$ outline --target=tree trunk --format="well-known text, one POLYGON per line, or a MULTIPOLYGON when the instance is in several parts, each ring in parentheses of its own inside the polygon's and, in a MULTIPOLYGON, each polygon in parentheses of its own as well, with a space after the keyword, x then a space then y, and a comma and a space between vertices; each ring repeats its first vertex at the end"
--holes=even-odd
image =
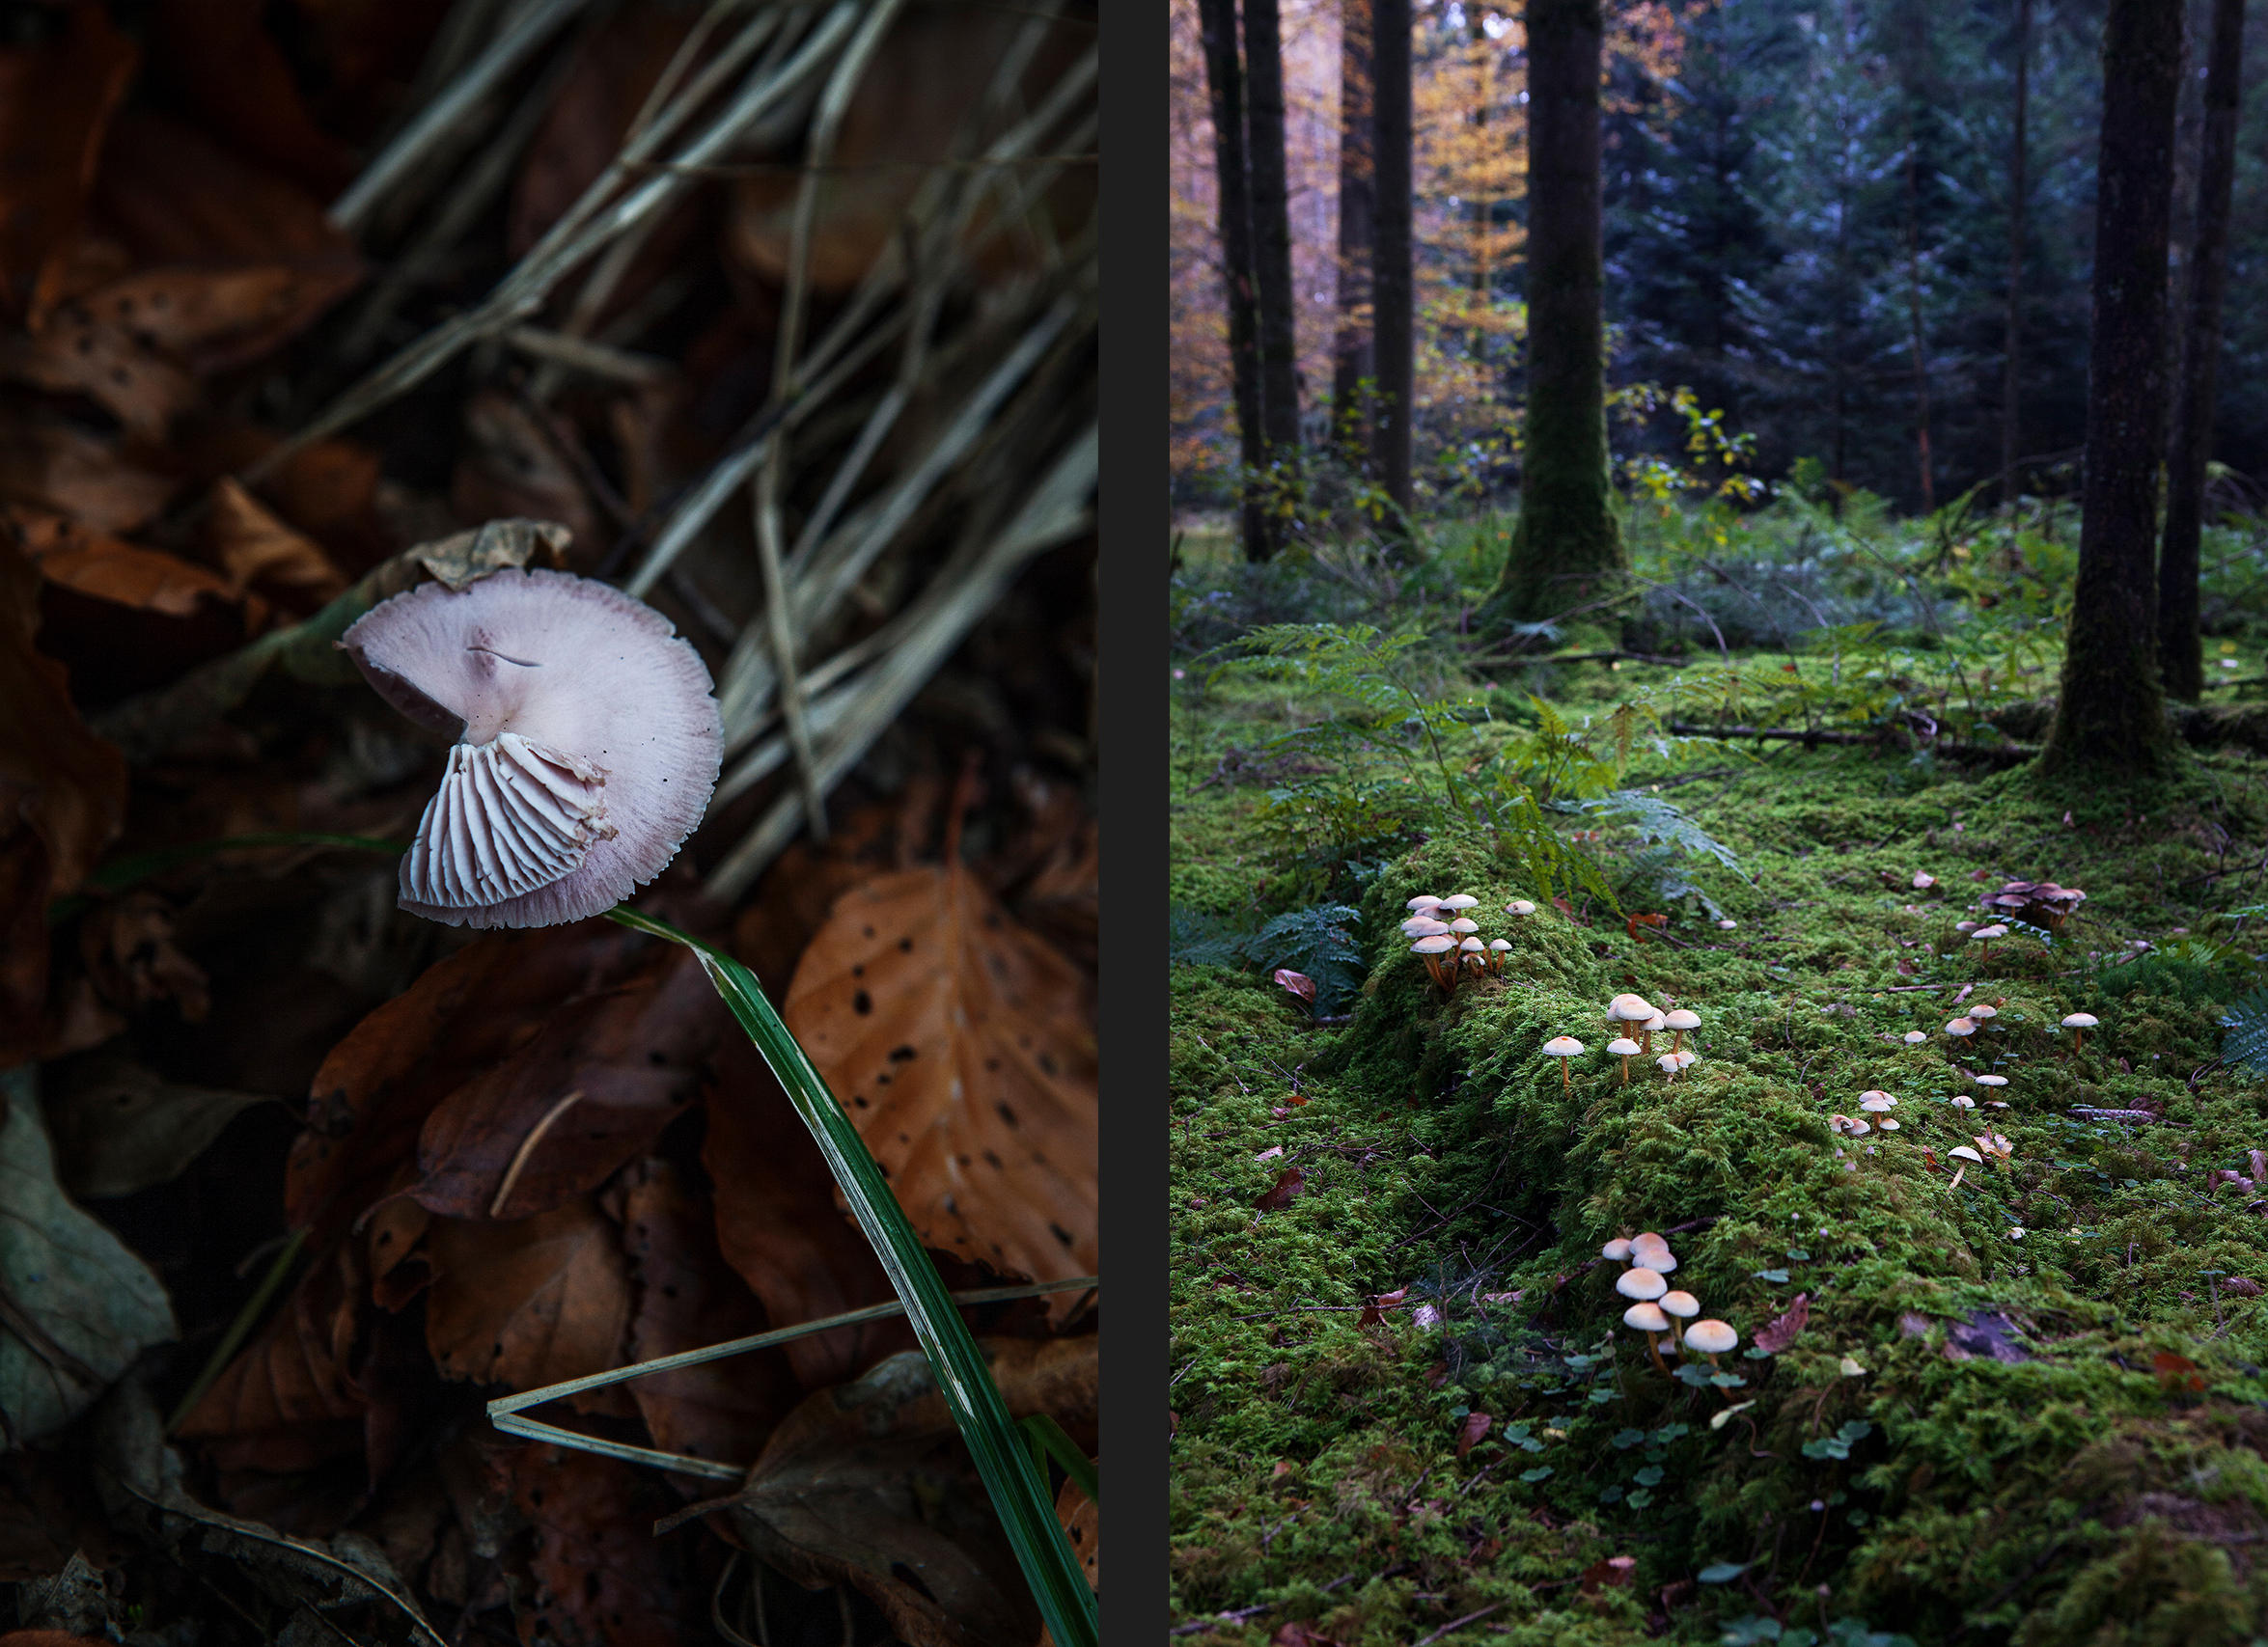
POLYGON ((1412 23, 1410 0, 1371 0, 1375 180, 1373 329, 1377 392, 1373 457, 1375 479, 1399 514, 1386 525, 1397 535, 1406 533, 1413 505, 1414 327, 1412 23))
POLYGON ((2111 0, 2105 24, 2089 363, 2079 563, 2058 709, 2039 765, 2045 772, 2081 767, 2123 775, 2155 773, 2172 753, 2155 654, 2156 474, 2165 447, 2167 271, 2175 113, 2182 55, 2183 0, 2111 0))
POLYGON ((1341 0, 1342 37, 1340 126, 1338 276, 1332 409, 1334 438, 1348 454, 1367 453, 1370 439, 1370 419, 1364 381, 1376 378, 1371 328, 1371 267, 1375 202, 1370 0, 1341 0))
POLYGON ((1925 515, 1934 512, 1934 484, 1930 436, 1930 401, 1922 299, 1919 203, 1918 152, 1911 118, 1912 100, 1909 96, 1905 174, 1906 226, 1910 345, 1914 381, 1917 450, 1922 508, 1925 515))
POLYGON ((2028 86, 2033 0, 2017 0, 2013 128, 2009 174, 2010 225, 2005 328, 2002 422, 2002 501, 2012 506, 2020 494, 2016 473, 2019 453, 2020 322, 2026 216, 2028 86))
POLYGON ((1529 65, 1529 203, 1527 246, 1529 374, 1521 508, 1498 595, 1504 615, 1516 620, 1541 620, 1612 593, 1625 577, 1623 550, 1612 502, 1604 400, 1599 84, 1602 41, 1601 0, 1527 0, 1526 26, 1529 65))
POLYGON ((1245 61, 1247 69, 1249 159, 1262 413, 1269 498, 1281 527, 1296 506, 1300 445, 1295 313, 1291 268, 1284 90, 1278 0, 1243 0, 1245 61))
POLYGON ((2158 659, 2167 692, 2178 699, 2195 702, 2203 687, 2199 622, 2199 565, 2205 485, 2214 416, 2239 105, 2244 0, 2215 0, 2204 100, 2204 120, 2199 157, 2195 239, 2187 290, 2187 341, 2168 463, 2169 492, 2158 583, 2158 659))
POLYGON ((1221 243, 1234 408, 1239 431, 1242 473, 1239 480, 1243 547, 1247 560, 1263 561, 1273 556, 1278 542, 1258 480, 1264 469, 1266 439, 1261 401, 1250 196, 1246 159, 1243 81, 1237 40, 1235 0, 1199 0, 1215 149, 1221 243))

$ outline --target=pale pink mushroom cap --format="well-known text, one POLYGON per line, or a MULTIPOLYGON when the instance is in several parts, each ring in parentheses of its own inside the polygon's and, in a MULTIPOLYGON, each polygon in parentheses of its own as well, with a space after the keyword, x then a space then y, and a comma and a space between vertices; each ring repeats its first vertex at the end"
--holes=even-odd
POLYGON ((1657 1304, 1665 1313, 1684 1319, 1691 1319, 1698 1316, 1700 1307, 1698 1299, 1687 1291, 1672 1290, 1663 1295, 1657 1304))
POLYGON ((457 737, 440 791, 429 805, 401 867, 401 907, 443 923, 485 928, 555 925, 602 913, 660 873, 702 819, 720 771, 722 723, 707 669, 661 614, 601 582, 539 569, 499 571, 457 590, 430 582, 383 602, 347 628, 340 642, 381 696, 412 720, 457 737))
POLYGON ((1667 1331, 1670 1326, 1668 1315, 1655 1303, 1641 1301, 1630 1305, 1623 1313, 1624 1325, 1632 1330, 1649 1332, 1667 1331))
POLYGON ((1601 1256, 1609 1260, 1618 1262, 1626 1261, 1631 1255, 1631 1242, 1627 1239, 1618 1237, 1606 1243, 1601 1249, 1601 1256))
POLYGON ((1687 1346, 1705 1355, 1716 1355, 1728 1353, 1737 1346, 1738 1333, 1727 1324, 1719 1320, 1709 1319, 1695 1322, 1686 1328, 1684 1336, 1687 1346))
POLYGON ((1657 1300, 1670 1289, 1661 1274, 1649 1268, 1636 1267, 1624 1272, 1617 1280, 1616 1289, 1623 1297, 1644 1301, 1657 1300))
POLYGON ((1476 895, 1468 893, 1456 893, 1441 899, 1441 907, 1460 912, 1476 907, 1480 901, 1476 895))

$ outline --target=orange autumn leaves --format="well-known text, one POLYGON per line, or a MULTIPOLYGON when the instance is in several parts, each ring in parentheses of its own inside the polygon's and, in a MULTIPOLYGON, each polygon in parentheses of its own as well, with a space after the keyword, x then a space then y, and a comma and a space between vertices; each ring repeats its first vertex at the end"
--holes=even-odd
MULTIPOLYGON (((817 1151, 688 953, 598 921, 481 939, 451 955, 357 1027, 326 1058, 286 1176, 287 1216, 308 1235, 309 1265, 290 1298, 198 1404, 181 1428, 235 1469, 289 1469, 362 1447, 381 1469, 395 1396, 372 1371, 379 1337, 414 1326, 442 1379, 523 1389, 888 1300, 887 1278, 834 1197, 817 1151), (686 1152, 698 1126, 699 1171, 686 1152)), ((1095 1261, 1094 1063, 1085 974, 1015 922, 964 868, 888 873, 846 892, 798 967, 788 1004, 929 1244, 1009 1278, 1092 1274, 1095 1261), (849 1029, 871 1023, 888 1036, 878 1049, 849 1029)), ((576 1407, 643 1423, 663 1449, 745 1464, 806 1391, 837 1386, 912 1342, 901 1322, 882 1322, 796 1341, 785 1356, 688 1369, 595 1392, 576 1407)))

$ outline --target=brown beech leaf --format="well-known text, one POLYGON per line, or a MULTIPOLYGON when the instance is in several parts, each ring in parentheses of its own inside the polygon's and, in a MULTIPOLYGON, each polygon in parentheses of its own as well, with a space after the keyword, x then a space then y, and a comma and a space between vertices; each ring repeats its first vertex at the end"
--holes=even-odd
MULTIPOLYGON (((435 1362, 444 1377, 525 1390, 622 1365, 621 1351, 630 1313, 629 1275, 617 1230, 590 1199, 579 1199, 509 1223, 437 1218, 425 1238, 434 1276, 427 1299, 426 1335, 435 1362)), ((618 1385, 569 1400, 580 1411, 627 1412, 628 1399, 618 1385)))
POLYGON ((1279 968, 1273 974, 1273 981, 1299 1000, 1312 1005, 1315 998, 1316 986, 1313 978, 1286 968, 1279 968))
POLYGON ((39 1053, 47 1037, 44 1026, 48 954, 45 913, 51 899, 78 886, 123 824, 126 783, 125 764, 118 750, 89 732, 70 700, 65 669, 40 653, 33 643, 39 625, 38 574, 15 547, 0 535, 0 701, 10 712, 0 715, 0 1068, 39 1053))
POLYGON ((1256 1198, 1255 1205, 1261 1212, 1283 1210, 1303 1194, 1305 1189, 1304 1177, 1298 1167, 1285 1168, 1272 1187, 1256 1198))
POLYGON ((148 453, 122 449, 48 412, 35 408, 14 408, 0 420, 0 495, 74 520, 90 532, 112 535, 129 533, 148 523, 165 507, 179 487, 179 480, 145 462, 148 453))
MULTIPOLYGON (((751 1552, 808 1586, 848 1582, 876 1602, 899 1638, 913 1647, 972 1647, 1035 1639, 1040 1622, 924 1356, 911 1351, 883 1360, 852 1384, 814 1393, 777 1428, 733 1502, 733 1524, 751 1552)), ((1048 1412, 1083 1445, 1092 1446, 1098 1340, 1091 1336, 1061 1340, 980 1340, 1012 1416, 1048 1412)))
POLYGON ((152 442, 164 441, 175 419, 197 401, 198 382, 186 369, 152 348, 128 327, 97 320, 76 299, 59 304, 37 330, 0 335, 0 377, 59 394, 80 394, 112 414, 130 436, 152 442))
MULTIPOLYGON (((924 1242, 1000 1272, 1051 1280, 1093 1273, 1096 1265, 1096 1065, 1091 1000, 1084 974, 1065 957, 1022 928, 961 865, 956 863, 884 875, 846 894, 798 965, 784 1015, 859 1128, 924 1242)), ((1059 1318, 1073 1305, 1066 1295, 1054 1307, 1059 1318)))
POLYGON ((214 486, 207 528, 214 558, 237 593, 255 588, 301 616, 311 614, 346 590, 346 580, 318 544, 282 522, 233 479, 225 479, 214 486))
MULTIPOLYGON (((755 1292, 770 1321, 788 1326, 891 1301, 896 1294, 864 1236, 839 1207, 825 1161, 766 1065, 744 1037, 733 1036, 718 1049, 715 1079, 706 1092, 703 1165, 714 1188, 714 1220, 720 1252, 755 1292)), ((786 1357, 805 1389, 843 1383, 881 1357, 914 1346, 909 1327, 899 1319, 868 1323, 791 1340, 786 1357)))
POLYGON ((393 1188, 401 1164, 414 1159, 420 1131, 436 1105, 531 1042, 558 1003, 608 986, 632 972, 651 945, 611 922, 587 922, 523 933, 484 935, 429 969, 406 992, 373 1010, 327 1056, 313 1082, 308 1128, 295 1142, 287 1166, 285 1198, 288 1221, 328 1242, 393 1188))
POLYGON ((368 1401, 347 1373, 359 1333, 357 1270, 343 1251, 314 1263, 261 1333, 235 1358, 184 1419, 178 1434, 203 1442, 223 1468, 285 1471, 303 1469, 362 1449, 368 1401))
POLYGON ((692 951, 670 945, 649 947, 627 977, 610 987, 559 1001, 529 1020, 534 1032, 502 1060, 448 1095, 425 1120, 419 1142, 420 1180, 411 1193, 429 1212, 454 1217, 516 1217, 552 1207, 595 1188, 645 1149, 698 1093, 705 1062, 731 1024, 692 951))
POLYGON ((1800 1293, 1795 1296, 1786 1311, 1756 1331, 1754 1338, 1755 1346, 1771 1355, 1784 1354, 1803 1331, 1808 1322, 1810 1310, 1808 1295, 1800 1293))
POLYGON ((0 280, 9 308, 39 321, 54 267, 77 231, 105 130, 139 59, 136 45, 113 24, 103 0, 77 0, 54 10, 61 24, 44 41, 34 38, 0 48, 0 280))
POLYGON ((694 1594, 680 1579, 684 1554, 650 1532, 654 1518, 674 1506, 652 1472, 586 1453, 537 1442, 502 1456, 498 1466, 508 1472, 513 1503, 536 1529, 529 1571, 535 1589, 518 1620, 522 1641, 563 1647, 676 1647, 707 1634, 705 1587, 694 1594))
POLYGON ((190 617, 202 599, 233 604, 239 591, 208 569, 164 552, 143 548, 86 527, 59 514, 18 504, 0 505, 0 530, 12 538, 46 580, 97 599, 175 617, 190 617))
MULTIPOLYGON (((622 1237, 638 1294, 631 1324, 630 1359, 647 1360, 761 1332, 766 1326, 763 1310, 747 1286, 719 1257, 711 1208, 679 1172, 660 1158, 649 1158, 627 1168, 623 1183, 622 1237)), ((640 1377, 626 1386, 658 1448, 742 1465, 757 1457, 768 1433, 802 1394, 783 1359, 766 1353, 640 1377)))
POLYGON ((1475 1411, 1468 1414, 1459 1431, 1456 1442, 1456 1456, 1462 1462, 1486 1435, 1493 1424, 1493 1415, 1483 1412, 1475 1411))

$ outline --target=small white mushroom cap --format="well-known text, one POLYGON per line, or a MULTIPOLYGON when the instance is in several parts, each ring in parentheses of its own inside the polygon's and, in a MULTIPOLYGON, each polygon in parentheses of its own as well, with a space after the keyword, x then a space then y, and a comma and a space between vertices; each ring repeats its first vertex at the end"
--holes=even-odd
POLYGON ((1673 1075, 1683 1067, 1675 1055, 1666 1053, 1655 1059, 1657 1067, 1666 1075, 1673 1075))
POLYGON ((1657 1301, 1658 1307, 1667 1314, 1689 1320, 1699 1315, 1700 1304, 1697 1298, 1688 1292, 1680 1290, 1670 1290, 1657 1301))
POLYGON ((707 668, 663 615, 604 583, 542 568, 492 572, 459 590, 429 582, 381 602, 346 629, 339 643, 378 693, 411 720, 456 737, 440 790, 428 806, 400 871, 401 907, 447 924, 479 927, 542 927, 599 915, 661 873, 701 820, 721 769, 722 725, 707 668))
POLYGON ((1441 899, 1441 907, 1462 912, 1478 906, 1480 900, 1477 896, 1467 893, 1458 893, 1441 899))
POLYGON ((2000 1087, 2008 1084, 2007 1078, 1994 1074, 1986 1074, 1976 1077, 1977 1084, 1991 1087, 2000 1087))
POLYGON ((1947 1034, 1957 1037, 1965 1037, 1975 1033, 1977 1029, 1975 1021, 1966 1016, 1958 1016, 1948 1022, 1945 1027, 1947 1034))
POLYGON ((1478 937, 1468 936, 1461 941, 1460 948, 1467 953, 1478 953, 1482 951, 1485 947, 1478 937))
POLYGON ((1988 1003, 1982 1003, 1970 1007, 1967 1014, 1973 1021, 1985 1022, 1996 1018, 1999 1014, 1998 1008, 1988 1003))
POLYGON ((1655 1009, 1640 996, 1626 993, 1617 995, 1608 1005, 1608 1016, 1618 1021, 1642 1023, 1653 1015, 1655 1009))
POLYGON ((1737 1346, 1739 1339, 1737 1332, 1722 1320, 1708 1319, 1694 1322, 1684 1331, 1684 1340, 1689 1347, 1704 1355, 1727 1354, 1737 1346))
POLYGON ((1544 1056, 1566 1058, 1580 1056, 1584 1050, 1584 1044, 1576 1037, 1562 1035, 1546 1041, 1540 1050, 1544 1056))
POLYGON ((1405 929, 1413 930, 1416 936, 1434 936, 1447 934, 1450 930, 1449 924, 1427 917, 1414 919, 1405 924, 1405 929))
POLYGON ((1976 1106, 1974 1100, 1965 1095, 1955 1095, 1950 1101, 1953 1108, 1964 1110, 1973 1110, 1976 1106))
POLYGON ((1505 913, 1521 918, 1533 916, 1536 911, 1536 906, 1534 902, 1524 899, 1515 899, 1505 906, 1505 913))
POLYGON ((1514 947, 1508 940, 1499 938, 1489 942, 1487 947, 1493 952, 1501 954, 1509 951, 1514 947))
POLYGON ((1649 1032, 1661 1030, 1665 1028, 1665 1015, 1656 1009, 1643 1022, 1643 1028, 1649 1032))
POLYGON ((1895 1100, 1886 1094, 1878 1093, 1869 1093, 1861 1099, 1861 1109, 1869 1113, 1885 1113, 1894 1107, 1895 1100))
POLYGON ((1992 924, 1975 928, 1970 935, 1974 940, 1986 941, 1996 940, 2007 935, 2008 929, 2005 925, 1996 922, 1992 924))
POLYGON ((1615 1238, 1604 1245, 1601 1249, 1601 1256, 1609 1261, 1625 1262, 1630 1258, 1632 1244, 1627 1238, 1615 1238))
POLYGON ((1924 1043, 1928 1038, 1925 1032, 1918 1030, 1909 1030, 1903 1036, 1904 1043, 1908 1045, 1917 1045, 1924 1043))
POLYGON ((1625 1271, 1616 1281, 1616 1291, 1626 1298, 1648 1301, 1659 1300, 1668 1290, 1668 1283, 1660 1273, 1648 1267, 1639 1266, 1625 1271))
POLYGON ((1689 1049, 1683 1049, 1672 1055, 1679 1069, 1686 1068, 1698 1060, 1699 1055, 1689 1049))
POLYGON ((1677 1007, 1664 1015, 1664 1027, 1673 1030, 1692 1030, 1700 1026, 1701 1021, 1698 1015, 1689 1009, 1677 1007))
POLYGON ((1443 900, 1439 894, 1418 894, 1406 901, 1405 907, 1414 912, 1423 912, 1440 904, 1443 900))
POLYGON ((1954 930, 1964 936, 1973 934, 1978 930, 1979 923, 1974 920, 1965 920, 1955 923, 1954 930))
POLYGON ((1669 1317, 1656 1303, 1642 1301, 1632 1304, 1624 1311, 1622 1319, 1626 1327, 1636 1331, 1650 1332, 1668 1331, 1670 1325, 1669 1317))
POLYGON ((1411 947, 1412 952, 1424 955, 1442 954, 1455 947, 1456 940, 1445 934, 1433 934, 1418 939, 1411 947))
POLYGON ((1618 1037, 1607 1044, 1605 1051, 1612 1056, 1626 1057, 1638 1055, 1642 1050, 1637 1042, 1626 1037, 1618 1037))
POLYGON ((1678 1266, 1666 1240, 1656 1232, 1646 1231, 1632 1238, 1632 1258, 1638 1264, 1662 1274, 1673 1273, 1678 1266))
POLYGON ((1974 1164, 1982 1165, 1982 1157, 1973 1148, 1967 1145, 1959 1145, 1950 1150, 1949 1155, 1974 1164))
POLYGON ((1911 883, 1913 889, 1919 891, 1927 890, 1936 884, 1936 878, 1923 871, 1916 871, 1912 878, 1911 883))
POLYGON ((1717 927, 1721 930, 1734 930, 1737 926, 1737 921, 1731 919, 1721 919, 1717 923, 1717 927))
POLYGON ((2061 1027, 2079 1029, 2097 1027, 2099 1020, 2093 1015, 2083 1012, 2075 1012, 2064 1017, 2061 1021, 2061 1027))
POLYGON ((1865 1119, 1839 1113, 1830 1115, 1830 1126, 1832 1131, 1846 1137, 1859 1137, 1871 1130, 1871 1124, 1865 1119))
POLYGON ((1479 932, 1478 923, 1467 918, 1460 917, 1449 923, 1451 931, 1462 935, 1470 935, 1479 932))
POLYGON ((1899 1131, 1901 1123, 1894 1118, 1885 1117, 1879 1123, 1880 1129, 1885 1132, 1899 1131))

